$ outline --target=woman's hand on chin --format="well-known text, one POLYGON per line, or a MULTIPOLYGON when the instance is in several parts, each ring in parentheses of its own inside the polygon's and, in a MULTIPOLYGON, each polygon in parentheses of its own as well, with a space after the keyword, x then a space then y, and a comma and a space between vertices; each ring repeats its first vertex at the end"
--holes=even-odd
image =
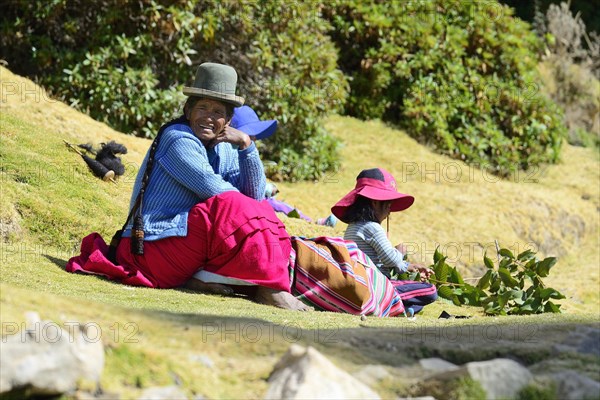
POLYGON ((214 145, 222 142, 226 142, 238 146, 238 150, 243 150, 250 146, 252 142, 249 135, 239 130, 227 125, 223 130, 214 140, 214 145))

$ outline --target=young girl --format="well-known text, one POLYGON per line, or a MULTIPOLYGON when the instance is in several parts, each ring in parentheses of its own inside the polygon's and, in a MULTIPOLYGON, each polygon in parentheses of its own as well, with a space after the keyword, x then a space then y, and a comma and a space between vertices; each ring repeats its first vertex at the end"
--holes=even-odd
MULTIPOLYGON (((414 197, 397 191, 395 180, 391 174, 382 168, 365 169, 358 175, 355 188, 345 196, 332 207, 332 213, 340 220, 348 224, 344 239, 355 242, 360 250, 367 254, 384 275, 389 278, 391 271, 395 270, 400 273, 411 271, 419 271, 423 280, 427 279, 432 273, 431 269, 415 264, 410 264, 404 260, 404 249, 402 245, 393 246, 390 242, 385 231, 381 225, 391 212, 401 211, 410 207, 414 201, 414 197)), ((392 280, 392 284, 400 294, 406 308, 411 309, 415 313, 420 311, 424 305, 431 303, 437 298, 437 292, 435 286, 425 282, 403 281, 392 280)))

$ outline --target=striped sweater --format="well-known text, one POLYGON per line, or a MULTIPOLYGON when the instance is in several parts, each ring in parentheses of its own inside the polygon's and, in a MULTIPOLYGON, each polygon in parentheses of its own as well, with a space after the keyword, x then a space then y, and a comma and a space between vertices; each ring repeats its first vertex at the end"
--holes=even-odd
MULTIPOLYGON (((195 135, 185 119, 181 118, 164 129, 155 155, 154 164, 144 196, 142 210, 144 223, 145 239, 150 241, 175 236, 187 236, 187 214, 194 205, 211 197, 227 191, 237 191, 257 200, 264 199, 266 180, 259 154, 254 143, 244 150, 235 150, 230 143, 220 143, 213 148, 207 149, 195 135)), ((148 159, 148 152, 141 166, 134 185, 130 207, 134 204, 141 187, 141 183, 148 159)), ((131 221, 122 235, 126 237, 131 236, 131 221)))
POLYGON ((403 260, 403 254, 394 247, 390 242, 383 227, 378 222, 356 222, 348 225, 344 237, 345 240, 352 241, 356 243, 359 249, 363 251, 384 274, 389 277, 391 271, 395 269, 399 272, 405 272, 408 267, 408 263, 403 260))

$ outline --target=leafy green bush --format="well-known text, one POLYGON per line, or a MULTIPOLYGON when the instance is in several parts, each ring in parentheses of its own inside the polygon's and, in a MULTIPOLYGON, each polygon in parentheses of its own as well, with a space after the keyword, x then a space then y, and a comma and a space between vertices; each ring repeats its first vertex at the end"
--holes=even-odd
POLYGON ((57 0, 50 2, 7 2, 0 4, 0 32, 1 56, 16 73, 37 77, 55 95, 121 131, 152 137, 160 124, 178 112, 182 103, 181 87, 192 80, 195 65, 206 60, 232 64, 239 72, 241 93, 262 117, 280 121, 279 134, 260 144, 264 157, 272 162, 269 171, 271 179, 318 179, 323 173, 338 166, 337 140, 329 136, 320 123, 323 117, 344 107, 347 113, 362 118, 381 118, 401 125, 422 142, 435 146, 441 152, 482 166, 501 175, 541 163, 557 161, 564 130, 561 114, 554 104, 538 93, 537 58, 540 44, 527 25, 512 17, 510 9, 492 1, 429 0, 412 2, 365 0, 336 0, 331 3, 301 2, 282 3, 278 0, 207 2, 184 0, 95 1, 93 7, 85 0, 57 0))
MULTIPOLYGON (((556 313, 560 312, 560 305, 554 303, 551 299, 562 299, 566 298, 559 291, 545 286, 541 278, 548 277, 550 269, 555 265, 557 259, 551 256, 540 261, 536 258, 534 251, 526 250, 515 257, 510 250, 504 248, 499 250, 499 259, 497 267, 488 256, 484 256, 484 263, 487 269, 484 275, 480 278, 475 286, 466 283, 455 267, 451 267, 445 262, 446 258, 436 249, 434 256, 434 263, 431 267, 435 274, 430 278, 430 282, 436 285, 439 297, 450 300, 457 306, 464 305, 483 307, 486 314, 492 315, 523 314, 534 314, 548 312, 556 313)), ((402 279, 420 280, 419 272, 409 274, 403 274, 402 279)))
POLYGON ((13 72, 34 76, 56 97, 123 132, 148 137, 154 136, 159 125, 173 116, 180 107, 184 96, 178 94, 178 83, 188 81, 193 73, 191 57, 195 54, 191 39, 200 35, 207 37, 206 28, 209 22, 193 15, 193 2, 179 0, 170 6, 164 6, 155 1, 123 2, 115 0, 106 0, 90 3, 84 0, 59 0, 51 2, 9 2, 2 6, 3 19, 0 25, 2 36, 3 59, 7 60, 13 72))
POLYGON ((294 3, 281 9, 281 3, 275 1, 245 2, 196 2, 192 0, 143 0, 132 2, 101 0, 91 3, 85 0, 56 0, 51 2, 7 2, 0 4, 0 31, 1 57, 15 73, 36 77, 53 94, 98 120, 106 122, 118 130, 140 136, 153 137, 161 124, 180 112, 183 99, 181 88, 192 81, 196 65, 207 60, 233 65, 239 72, 241 93, 262 117, 277 119, 280 123, 279 133, 263 145, 263 153, 276 165, 271 170, 276 179, 313 179, 338 166, 337 142, 321 127, 320 118, 340 108, 345 99, 347 88, 345 77, 337 68, 335 48, 327 35, 328 26, 310 4, 294 3))
POLYGON ((278 119, 279 123, 278 133, 264 142, 259 142, 264 159, 273 161, 268 170, 271 179, 278 180, 318 179, 324 172, 338 168, 338 141, 329 135, 321 125, 321 119, 328 114, 341 110, 347 96, 348 86, 345 76, 337 67, 337 52, 327 33, 330 27, 311 2, 289 2, 283 7, 280 1, 240 2, 220 9, 221 14, 217 18, 223 25, 215 43, 208 43, 199 50, 204 54, 214 53, 214 58, 236 66, 240 72, 241 87, 248 101, 262 117, 278 119), (230 47, 231 51, 224 53, 221 49, 230 47))
POLYGON ((351 79, 351 95, 346 106, 346 113, 362 118, 380 118, 403 126, 420 141, 431 144, 442 153, 470 162, 488 166, 501 176, 541 163, 557 161, 564 132, 560 110, 550 100, 539 94, 539 78, 536 68, 540 44, 526 23, 512 17, 510 9, 494 1, 466 2, 447 0, 431 0, 412 2, 382 2, 374 0, 336 0, 323 12, 333 27, 331 36, 340 48, 340 67, 351 79))

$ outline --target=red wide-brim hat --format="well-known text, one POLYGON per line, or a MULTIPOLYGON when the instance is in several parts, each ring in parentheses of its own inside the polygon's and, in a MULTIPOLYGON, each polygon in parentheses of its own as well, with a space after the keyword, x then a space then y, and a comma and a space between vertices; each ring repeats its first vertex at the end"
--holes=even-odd
POLYGON ((386 201, 392 201, 390 211, 395 212, 404 210, 410 207, 414 202, 414 197, 410 195, 398 192, 396 188, 396 182, 393 176, 387 171, 381 168, 374 168, 361 171, 357 178, 355 188, 347 194, 331 208, 332 213, 340 220, 347 223, 344 219, 345 214, 347 210, 356 200, 359 195, 373 200, 386 201))

